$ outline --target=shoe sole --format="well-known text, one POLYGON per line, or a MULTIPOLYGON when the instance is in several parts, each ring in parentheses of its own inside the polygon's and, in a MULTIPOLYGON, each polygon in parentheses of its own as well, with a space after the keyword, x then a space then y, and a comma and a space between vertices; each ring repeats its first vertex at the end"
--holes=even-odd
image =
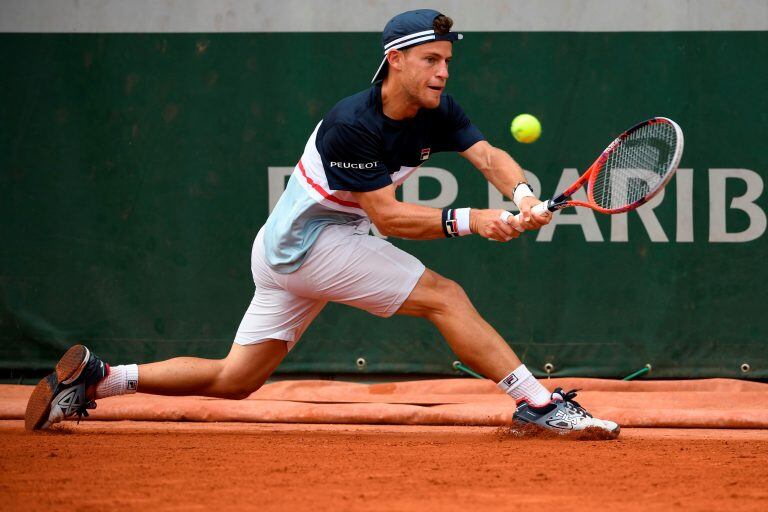
POLYGON ((60 384, 69 384, 78 378, 85 367, 90 355, 88 349, 82 345, 75 345, 68 350, 56 365, 54 372, 40 380, 30 396, 25 413, 25 428, 30 431, 41 429, 49 418, 52 398, 58 393, 60 384))
POLYGON ((507 429, 518 437, 535 437, 539 435, 551 435, 557 437, 567 437, 584 440, 612 440, 619 437, 621 429, 618 425, 615 429, 611 430, 595 426, 591 426, 581 430, 562 430, 551 427, 545 427, 540 424, 519 419, 513 418, 515 424, 507 429))

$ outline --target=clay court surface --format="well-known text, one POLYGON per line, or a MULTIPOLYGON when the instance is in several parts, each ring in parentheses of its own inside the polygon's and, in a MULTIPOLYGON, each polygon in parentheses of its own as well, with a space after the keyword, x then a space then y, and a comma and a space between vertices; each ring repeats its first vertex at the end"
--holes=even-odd
POLYGON ((20 420, 0 421, 0 510, 227 510, 231 509, 328 511, 335 510, 560 510, 768 510, 768 430, 706 429, 624 429, 618 441, 579 441, 560 438, 516 437, 493 427, 458 427, 154 422, 99 422, 67 423, 51 432, 28 434, 20 420))

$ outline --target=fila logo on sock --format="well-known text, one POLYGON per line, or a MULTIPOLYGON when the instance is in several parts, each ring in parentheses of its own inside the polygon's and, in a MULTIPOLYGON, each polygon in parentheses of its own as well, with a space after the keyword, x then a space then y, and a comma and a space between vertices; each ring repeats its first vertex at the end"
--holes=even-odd
POLYGON ((508 375, 503 381, 506 386, 508 387, 512 387, 512 385, 516 383, 518 380, 517 376, 513 374, 508 375))
POLYGON ((428 159, 430 155, 431 149, 432 148, 423 148, 421 151, 421 155, 420 159, 423 161, 428 159))
POLYGON ((137 388, 138 381, 136 380, 128 380, 127 383, 127 390, 131 391, 135 391, 137 388))

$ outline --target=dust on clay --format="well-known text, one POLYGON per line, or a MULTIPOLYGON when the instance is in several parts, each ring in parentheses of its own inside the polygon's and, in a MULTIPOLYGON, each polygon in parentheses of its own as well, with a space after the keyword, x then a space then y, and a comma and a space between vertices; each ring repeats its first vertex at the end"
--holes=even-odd
POLYGON ((569 441, 609 441, 618 439, 619 432, 612 433, 597 427, 588 427, 579 431, 565 431, 561 432, 548 429, 532 424, 503 426, 498 428, 495 433, 500 440, 513 439, 532 439, 543 440, 547 439, 569 441))

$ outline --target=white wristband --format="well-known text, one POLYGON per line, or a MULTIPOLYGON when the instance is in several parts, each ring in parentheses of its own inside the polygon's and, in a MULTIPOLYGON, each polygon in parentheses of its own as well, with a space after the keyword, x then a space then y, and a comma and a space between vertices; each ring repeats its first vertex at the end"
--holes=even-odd
POLYGON ((455 210, 455 212, 457 223, 458 235, 461 236, 469 235, 472 233, 470 227, 470 212, 471 208, 460 208, 455 210))
POLYGON ((535 197, 531 188, 528 184, 524 182, 520 182, 515 188, 513 194, 513 200, 515 204, 518 208, 523 198, 528 197, 535 197))

